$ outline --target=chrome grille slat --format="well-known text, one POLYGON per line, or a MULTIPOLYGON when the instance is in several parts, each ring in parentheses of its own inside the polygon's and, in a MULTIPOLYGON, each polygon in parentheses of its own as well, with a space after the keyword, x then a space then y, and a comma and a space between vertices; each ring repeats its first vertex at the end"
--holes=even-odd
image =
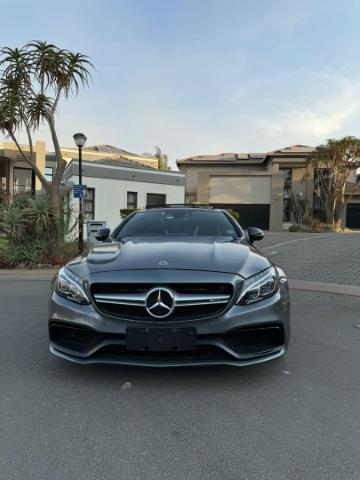
POLYGON ((124 305, 143 306, 145 303, 145 295, 139 294, 95 294, 94 297, 97 302, 102 303, 108 303, 124 305))
MULTIPOLYGON (((189 306, 213 304, 218 304, 227 303, 230 299, 230 295, 204 295, 178 294, 174 293, 175 303, 175 307, 189 306)), ((145 306, 145 301, 146 295, 138 294, 95 294, 94 297, 97 302, 102 303, 107 303, 134 306, 145 306)))
POLYGON ((215 304, 228 303, 232 295, 217 295, 211 294, 205 295, 193 294, 195 295, 187 294, 175 294, 175 306, 191 306, 200 305, 215 304))
POLYGON ((94 301, 97 306, 103 313, 125 319, 133 320, 156 321, 150 313, 147 304, 147 297, 153 290, 158 288, 169 291, 172 294, 174 307, 173 311, 165 320, 159 317, 159 321, 176 321, 205 318, 220 314, 224 311, 231 300, 234 291, 232 283, 219 283, 157 284, 129 283, 131 284, 117 283, 100 283, 91 285, 91 293, 94 301))

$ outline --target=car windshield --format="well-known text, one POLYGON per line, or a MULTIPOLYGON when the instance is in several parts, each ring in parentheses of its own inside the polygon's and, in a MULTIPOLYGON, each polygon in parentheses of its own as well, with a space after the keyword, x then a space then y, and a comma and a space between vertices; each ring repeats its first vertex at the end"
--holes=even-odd
POLYGON ((239 234, 232 223, 222 211, 205 211, 185 209, 187 210, 157 210, 137 213, 118 231, 117 238, 142 237, 165 236, 183 236, 187 237, 196 236, 202 237, 207 236, 226 237, 237 238, 239 234))

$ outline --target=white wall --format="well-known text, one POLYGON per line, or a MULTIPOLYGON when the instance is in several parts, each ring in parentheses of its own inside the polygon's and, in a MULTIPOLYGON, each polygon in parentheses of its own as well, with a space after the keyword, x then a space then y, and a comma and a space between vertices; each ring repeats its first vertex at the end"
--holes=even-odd
MULTIPOLYGON (((113 229, 121 222, 120 213, 120 209, 127 208, 127 192, 137 192, 138 209, 146 207, 146 193, 157 193, 166 195, 166 203, 180 204, 184 203, 185 187, 180 186, 131 181, 97 178, 83 176, 83 183, 89 188, 95 188, 95 220, 102 221, 106 221, 109 228, 113 229)), ((75 215, 77 214, 78 200, 73 198, 73 194, 71 191, 72 205, 75 215)), ((68 180, 77 183, 77 177, 72 177, 68 180)))

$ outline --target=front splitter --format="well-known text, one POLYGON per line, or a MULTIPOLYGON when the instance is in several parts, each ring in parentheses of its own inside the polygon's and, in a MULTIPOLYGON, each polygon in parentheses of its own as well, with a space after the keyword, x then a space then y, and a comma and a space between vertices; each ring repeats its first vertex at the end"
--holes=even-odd
POLYGON ((146 360, 125 358, 115 358, 111 357, 103 358, 82 358, 63 353, 56 349, 54 345, 50 344, 49 350, 53 355, 81 365, 100 364, 131 366, 167 368, 174 367, 185 367, 208 366, 217 366, 222 365, 235 366, 239 367, 260 364, 282 357, 286 352, 285 347, 282 347, 274 353, 271 354, 244 360, 230 359, 222 359, 206 360, 200 359, 195 361, 191 360, 185 361, 167 361, 162 359, 161 361, 155 361, 148 357, 146 360))

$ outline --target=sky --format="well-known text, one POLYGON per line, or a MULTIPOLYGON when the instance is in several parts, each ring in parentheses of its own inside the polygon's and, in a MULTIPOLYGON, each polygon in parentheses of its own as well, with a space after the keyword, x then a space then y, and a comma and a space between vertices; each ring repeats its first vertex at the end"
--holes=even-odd
MULTIPOLYGON (((136 153, 153 152, 156 144, 169 155, 171 166, 175 165, 176 159, 198 154, 213 154, 225 152, 265 152, 293 144, 316 145, 329 138, 360 134, 360 2, 356 0, 257 0, 252 2, 240 0, 66 0, 55 2, 50 0, 8 1, 0 0, 1 10, 0 46, 20 47, 29 40, 43 40, 90 56, 95 68, 91 87, 60 104, 57 125, 61 146, 73 146, 72 134, 78 131, 84 132, 88 138, 87 145, 111 144, 136 153)), ((43 127, 35 135, 35 139, 47 141, 47 151, 52 150, 49 132, 43 127)))

